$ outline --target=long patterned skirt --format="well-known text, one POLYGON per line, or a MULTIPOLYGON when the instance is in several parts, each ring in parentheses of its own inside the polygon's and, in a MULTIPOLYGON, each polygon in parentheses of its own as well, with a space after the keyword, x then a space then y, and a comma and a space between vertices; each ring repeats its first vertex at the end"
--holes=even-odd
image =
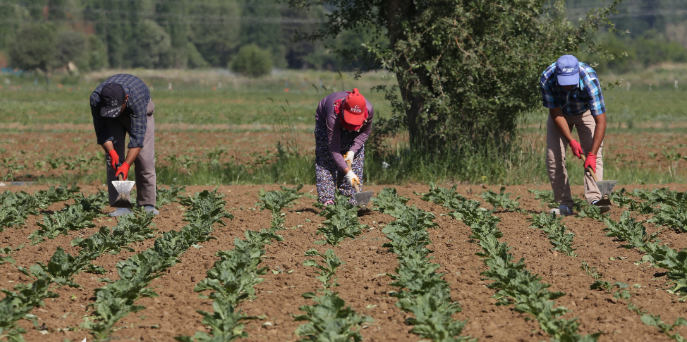
MULTIPOLYGON (((318 120, 315 127, 316 149, 316 173, 318 197, 319 202, 324 203, 328 201, 334 201, 334 194, 336 189, 342 194, 350 197, 350 203, 354 205, 358 205, 351 195, 356 191, 345 179, 345 174, 339 171, 334 160, 332 158, 329 151, 327 129, 326 123, 318 120)), ((362 192, 364 157, 364 144, 360 150, 356 153, 352 164, 352 169, 361 181, 360 188, 362 192)), ((336 152, 344 153, 350 149, 359 133, 343 129, 341 131, 341 151, 336 152)))

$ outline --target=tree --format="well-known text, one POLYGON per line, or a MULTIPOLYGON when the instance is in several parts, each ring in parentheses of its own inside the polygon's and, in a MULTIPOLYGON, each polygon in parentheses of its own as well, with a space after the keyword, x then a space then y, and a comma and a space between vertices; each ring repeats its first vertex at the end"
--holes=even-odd
POLYGON ((367 43, 361 48, 337 49, 344 55, 364 57, 396 75, 398 86, 391 88, 381 87, 393 106, 393 117, 389 120, 376 119, 376 130, 391 134, 403 128, 408 129, 410 144, 415 151, 432 156, 482 153, 493 146, 507 152, 513 141, 518 115, 540 105, 539 74, 561 54, 577 52, 582 45, 594 50, 592 35, 603 23, 611 24, 606 20, 618 0, 608 8, 592 12, 577 27, 566 21, 562 2, 550 7, 547 0, 287 0, 291 6, 303 9, 315 5, 328 5, 333 9, 320 29, 299 35, 298 39, 322 40, 334 37, 347 30, 362 30, 371 26, 377 35, 387 35, 388 44, 367 43))
POLYGON ((126 63, 132 67, 155 68, 164 68, 172 65, 171 45, 169 35, 158 24, 151 20, 144 20, 138 25, 138 31, 135 39, 128 48, 125 58, 126 63))
POLYGON ((240 15, 240 8, 237 2, 233 1, 213 0, 205 0, 196 4, 190 5, 189 15, 194 24, 190 26, 190 40, 205 61, 212 66, 219 67, 226 67, 239 42, 240 21, 238 19, 240 15))
POLYGON ((69 30, 62 30, 57 37, 56 49, 53 62, 54 66, 59 68, 65 66, 70 62, 72 62, 80 68, 87 66, 87 51, 88 53, 87 44, 87 38, 81 33, 69 30))
POLYGON ((38 69, 46 73, 52 70, 56 49, 57 32, 53 24, 35 24, 25 27, 18 31, 13 42, 9 45, 9 54, 12 66, 27 70, 34 70, 38 69))
POLYGON ((272 68, 272 60, 269 51, 259 48, 256 44, 251 44, 242 47, 232 62, 230 66, 233 71, 249 77, 258 77, 269 74, 272 68))
POLYGON ((282 66, 286 64, 284 58, 285 52, 285 48, 282 44, 281 29, 281 14, 274 0, 246 0, 241 11, 241 45, 255 44, 259 47, 270 51, 274 64, 278 66, 282 66))

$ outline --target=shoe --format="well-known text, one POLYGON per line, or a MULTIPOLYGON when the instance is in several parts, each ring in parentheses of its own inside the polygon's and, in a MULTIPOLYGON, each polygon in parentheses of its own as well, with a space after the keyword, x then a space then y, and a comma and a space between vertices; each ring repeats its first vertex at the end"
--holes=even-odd
POLYGON ((148 213, 152 213, 154 215, 158 215, 159 213, 159 211, 153 206, 143 206, 144 210, 148 213))
POLYGON ((568 216, 572 215, 572 209, 568 207, 565 205, 560 205, 558 209, 553 209, 549 212, 552 213, 554 213, 561 216, 568 216))
POLYGON ((117 208, 115 211, 109 214, 110 217, 118 217, 124 215, 133 214, 133 211, 128 208, 117 208))
POLYGON ((592 205, 598 206, 600 210, 600 213, 603 214, 610 211, 610 206, 608 205, 597 205, 598 200, 592 202, 592 205))

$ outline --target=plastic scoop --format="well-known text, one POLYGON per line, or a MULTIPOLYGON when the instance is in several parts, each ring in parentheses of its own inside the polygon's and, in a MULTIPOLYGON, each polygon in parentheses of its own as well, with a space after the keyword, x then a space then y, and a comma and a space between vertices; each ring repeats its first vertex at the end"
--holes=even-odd
MULTIPOLYGON (((112 183, 119 195, 115 201, 112 205, 112 207, 123 208, 131 208, 132 206, 130 199, 130 192, 135 184, 135 182, 131 181, 127 181, 123 180, 123 176, 121 173, 118 178, 120 179, 112 182, 112 183)), ((121 166, 120 163, 117 167, 121 166)))

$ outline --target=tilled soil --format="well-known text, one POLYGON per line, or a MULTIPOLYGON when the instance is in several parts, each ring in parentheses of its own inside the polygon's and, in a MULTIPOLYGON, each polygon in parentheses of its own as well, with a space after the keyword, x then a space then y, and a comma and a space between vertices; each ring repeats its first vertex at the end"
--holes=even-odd
MULTIPOLYGON (((293 341, 298 339, 294 332, 301 322, 294 322, 293 316, 301 313, 298 306, 312 304, 312 300, 303 298, 300 294, 316 290, 319 285, 312 268, 303 266, 305 250, 315 248, 322 252, 331 247, 345 263, 337 272, 339 296, 359 313, 373 318, 374 322, 365 325, 362 334, 368 341, 418 341, 405 319, 411 316, 395 307, 396 299, 389 296, 391 279, 384 273, 393 273, 398 264, 395 256, 382 246, 387 240, 381 229, 394 218, 374 211, 360 216, 361 223, 370 225, 357 239, 348 239, 336 247, 314 243, 324 238, 315 232, 323 219, 313 204, 315 200, 303 196, 297 205, 285 210, 288 229, 280 232, 285 240, 267 245, 263 263, 269 270, 262 283, 256 286, 256 298, 239 305, 246 314, 262 317, 247 324, 248 341, 293 341)), ((572 311, 565 318, 579 317, 580 333, 604 332, 599 341, 669 341, 657 329, 643 324, 638 315, 628 309, 626 300, 612 298, 613 294, 588 289, 595 279, 580 268, 583 261, 596 268, 606 281, 628 283, 634 304, 670 323, 687 315, 687 304, 678 301, 679 297, 666 292, 665 270, 634 264, 643 254, 633 249, 624 249, 623 243, 605 235, 603 222, 569 216, 563 221, 575 235, 576 258, 552 251, 546 234, 529 226, 528 215, 522 213, 498 212, 502 220, 499 226, 515 257, 525 259, 528 270, 541 276, 543 282, 551 284, 549 290, 566 292, 556 303, 572 311)), ((211 300, 202 299, 192 290, 217 259, 215 251, 232 249, 234 238, 243 236, 244 231, 270 227, 270 212, 255 210, 259 189, 276 190, 278 186, 221 186, 218 191, 226 195, 227 210, 235 215, 234 220, 225 220, 226 226, 218 226, 212 234, 215 238, 181 255, 181 262, 150 284, 159 297, 141 299, 136 303, 147 308, 130 315, 119 323, 113 339, 141 341, 171 341, 175 335, 190 335, 205 329, 196 310, 212 311, 211 300)), ((455 315, 455 319, 468 320, 464 333, 483 340, 504 341, 548 340, 548 336, 541 333, 537 322, 514 310, 513 306, 495 306, 494 294, 480 274, 486 268, 477 253, 480 247, 468 238, 471 230, 465 224, 448 216, 441 216, 447 209, 421 200, 414 192, 426 192, 429 187, 421 185, 396 186, 401 195, 411 198, 409 204, 436 213, 439 227, 429 232, 433 243, 428 246, 450 285, 452 298, 461 303, 463 311, 455 315)), ((40 331, 27 321, 22 321, 27 341, 90 340, 90 334, 78 328, 94 299, 95 289, 106 285, 97 278, 117 279, 115 264, 134 253, 124 252, 117 255, 103 255, 94 262, 111 272, 104 275, 78 274, 74 280, 84 287, 77 289, 65 287, 54 290, 61 297, 46 300, 45 305, 32 311, 46 330, 40 331)), ((42 218, 29 216, 26 228, 0 232, 0 246, 26 246, 12 255, 19 266, 27 267, 37 262, 47 262, 58 246, 73 254, 79 251, 68 243, 77 236, 87 236, 97 231, 97 227, 69 234, 34 246, 29 245, 28 235, 38 228, 35 222, 42 218)), ((162 207, 154 222, 160 232, 180 229, 183 225, 183 205, 173 203, 162 207)), ((521 208, 529 212, 540 212, 545 210, 527 189, 546 189, 541 186, 512 186, 506 190, 520 196, 521 208)), ((0 288, 11 289, 16 283, 30 281, 12 265, 6 262, 0 268, 0 288)), ((687 248, 687 235, 663 230, 658 237, 673 248, 687 248)), ((459 186, 458 191, 467 197, 482 200, 478 195, 487 189, 498 191, 498 187, 473 186, 459 186)), ((153 239, 129 246, 138 252, 152 246, 153 239)), ((97 218, 96 226, 115 225, 115 219, 97 218)), ((35 191, 44 187, 7 187, 2 189, 35 191)), ((194 186, 186 188, 189 193, 213 188, 194 186)), ((65 203, 51 205, 45 213, 60 209, 65 203)), ((618 220, 622 209, 613 208, 612 218, 618 220)), ((670 189, 685 191, 686 185, 671 185, 670 189)), ((303 192, 315 194, 314 186, 305 186, 303 192)), ((84 191, 93 194, 97 188, 89 185, 84 191)), ((687 327, 677 327, 676 331, 687 335, 687 327)), ((658 231, 657 227, 646 223, 648 231, 658 231)), ((575 194, 581 194, 582 187, 573 187, 575 194)), ((377 192, 384 187, 368 187, 377 192)))

